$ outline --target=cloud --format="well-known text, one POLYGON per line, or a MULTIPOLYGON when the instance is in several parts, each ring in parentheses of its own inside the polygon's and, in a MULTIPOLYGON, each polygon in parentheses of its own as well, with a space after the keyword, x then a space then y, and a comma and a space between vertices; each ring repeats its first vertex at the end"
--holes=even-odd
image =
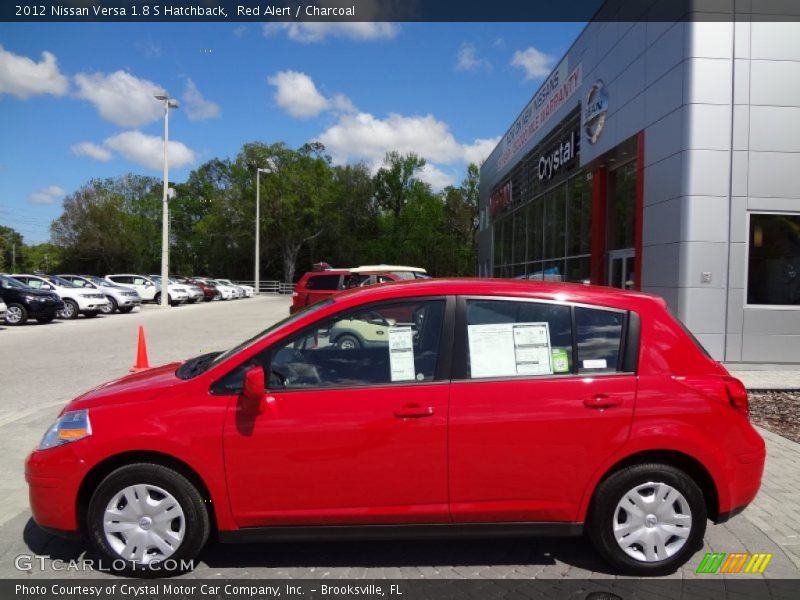
POLYGON ((247 30, 247 26, 245 25, 241 25, 233 29, 233 35, 238 38, 240 38, 245 34, 247 30))
POLYGON ((42 188, 30 194, 28 198, 29 203, 40 205, 49 205, 64 197, 66 193, 61 187, 55 185, 51 185, 44 188, 42 188))
POLYGON ((524 50, 514 52, 510 65, 521 68, 526 72, 525 80, 537 79, 547 76, 552 70, 554 65, 555 57, 544 53, 531 46, 524 50))
POLYGON ((414 152, 434 163, 452 164, 457 163, 478 162, 487 156, 499 139, 487 140, 480 139, 468 144, 459 143, 450 131, 448 125, 432 116, 405 116, 391 113, 383 120, 371 114, 363 113, 341 115, 338 122, 318 136, 318 140, 323 143, 335 162, 339 164, 352 160, 363 160, 372 165, 379 165, 387 152, 395 150, 402 154, 414 152))
POLYGON ((277 104, 290 115, 297 118, 307 118, 316 116, 324 111, 331 110, 344 113, 351 113, 356 111, 355 107, 349 98, 339 93, 329 98, 320 93, 311 77, 304 73, 293 71, 281 71, 268 78, 268 83, 276 88, 274 99, 277 104))
POLYGON ((473 44, 464 42, 457 53, 456 70, 461 71, 465 71, 492 70, 492 65, 488 59, 478 57, 476 48, 473 44))
POLYGON ((162 46, 158 43, 152 40, 141 40, 136 42, 135 47, 146 59, 161 58, 163 51, 162 46))
POLYGON ((78 96, 94 104, 103 119, 124 127, 136 127, 158 120, 163 115, 163 104, 154 98, 154 94, 162 92, 163 88, 148 80, 138 78, 124 71, 120 70, 110 74, 96 73, 80 73, 74 76, 74 80, 79 89, 78 96))
POLYGON ((431 163, 426 163, 424 167, 419 171, 418 176, 419 180, 429 184, 434 191, 439 191, 446 187, 454 184, 456 179, 454 175, 445 172, 431 163))
POLYGON ((32 96, 43 94, 64 95, 68 89, 68 79, 59 70, 56 57, 50 52, 42 52, 40 62, 36 62, 28 57, 17 55, 5 50, 0 44, 0 93, 6 93, 11 94, 20 99, 26 99, 32 96))
POLYGON ((183 107, 189 119, 193 121, 204 120, 219 117, 221 113, 220 108, 217 104, 204 98, 197 88, 195 84, 191 79, 187 79, 185 89, 183 95, 183 107))
MULTIPOLYGON (((130 161, 155 171, 163 170, 163 138, 147 135, 137 131, 126 131, 110 137, 104 141, 104 147, 117 152, 130 161)), ((196 160, 195 153, 182 142, 170 141, 168 145, 168 158, 170 168, 177 169, 192 163, 196 160)))
POLYGON ((377 22, 273 22, 263 25, 264 36, 270 36, 285 32, 288 38, 294 41, 305 43, 314 43, 321 42, 328 38, 348 39, 354 41, 373 41, 383 39, 393 39, 397 35, 399 28, 395 23, 377 22))
POLYGON ((102 162, 106 162, 112 159, 113 156, 111 152, 106 148, 88 141, 86 141, 73 145, 71 148, 72 153, 78 156, 86 156, 102 162))

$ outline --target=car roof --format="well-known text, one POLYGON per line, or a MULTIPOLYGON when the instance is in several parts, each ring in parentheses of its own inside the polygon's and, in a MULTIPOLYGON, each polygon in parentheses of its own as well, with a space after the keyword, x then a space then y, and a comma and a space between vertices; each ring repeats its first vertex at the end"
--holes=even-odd
POLYGON ((463 295, 520 297, 564 302, 583 303, 614 308, 628 309, 655 303, 666 307, 665 302, 660 297, 638 292, 615 288, 574 283, 550 282, 523 280, 480 278, 441 278, 439 279, 418 279, 387 283, 377 286, 361 287, 343 291, 334 297, 335 303, 359 304, 363 302, 384 300, 422 295, 463 295))
POLYGON ((349 269, 349 271, 353 273, 372 272, 377 272, 400 271, 422 273, 428 273, 424 268, 407 266, 379 264, 381 265, 365 265, 349 269))

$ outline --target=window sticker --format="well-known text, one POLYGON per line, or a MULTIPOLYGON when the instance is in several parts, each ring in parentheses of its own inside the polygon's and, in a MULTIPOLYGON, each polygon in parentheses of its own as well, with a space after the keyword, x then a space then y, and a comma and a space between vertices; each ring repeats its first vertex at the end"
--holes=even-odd
POLYGON ((414 363, 413 344, 413 333, 411 327, 391 327, 389 330, 389 348, 390 370, 391 381, 413 381, 416 375, 414 363))
POLYGON ((550 339, 548 322, 534 323, 468 325, 468 332, 471 372, 471 377, 478 378, 524 375, 535 375, 552 374, 550 339))
POLYGON ((553 373, 568 373, 570 369, 569 366, 569 356, 567 351, 562 348, 553 348, 552 351, 553 373))
POLYGON ((588 359, 582 361, 583 369, 607 369, 607 359, 588 359))

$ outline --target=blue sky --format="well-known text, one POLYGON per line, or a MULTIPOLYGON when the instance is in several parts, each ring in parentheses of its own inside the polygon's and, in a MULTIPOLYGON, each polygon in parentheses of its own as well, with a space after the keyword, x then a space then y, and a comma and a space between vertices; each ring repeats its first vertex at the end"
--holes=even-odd
POLYGON ((575 23, 465 24, 298 23, 264 26, 257 24, 0 24, 0 110, 3 142, 0 146, 0 224, 16 228, 29 244, 48 240, 49 223, 60 214, 62 198, 93 177, 111 177, 131 172, 160 176, 163 117, 157 100, 151 100, 153 89, 166 89, 182 103, 170 116, 171 181, 184 181, 191 169, 214 157, 232 157, 247 141, 284 141, 294 147, 316 138, 324 143, 336 163, 363 161, 377 169, 386 150, 416 151, 430 162, 423 177, 436 188, 461 180, 467 161, 483 159, 529 99, 556 60, 566 51, 583 26, 575 23))

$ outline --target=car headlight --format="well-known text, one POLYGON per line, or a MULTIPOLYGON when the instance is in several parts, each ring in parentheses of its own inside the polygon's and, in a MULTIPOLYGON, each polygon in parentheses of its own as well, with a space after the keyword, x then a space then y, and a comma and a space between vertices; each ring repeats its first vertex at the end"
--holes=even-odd
POLYGON ((87 409, 67 412, 57 419, 44 435, 38 447, 39 451, 55 447, 82 439, 91 435, 91 425, 87 409))
POLYGON ((40 299, 36 296, 32 295, 24 295, 24 300, 29 303, 32 302, 39 300, 40 299))

